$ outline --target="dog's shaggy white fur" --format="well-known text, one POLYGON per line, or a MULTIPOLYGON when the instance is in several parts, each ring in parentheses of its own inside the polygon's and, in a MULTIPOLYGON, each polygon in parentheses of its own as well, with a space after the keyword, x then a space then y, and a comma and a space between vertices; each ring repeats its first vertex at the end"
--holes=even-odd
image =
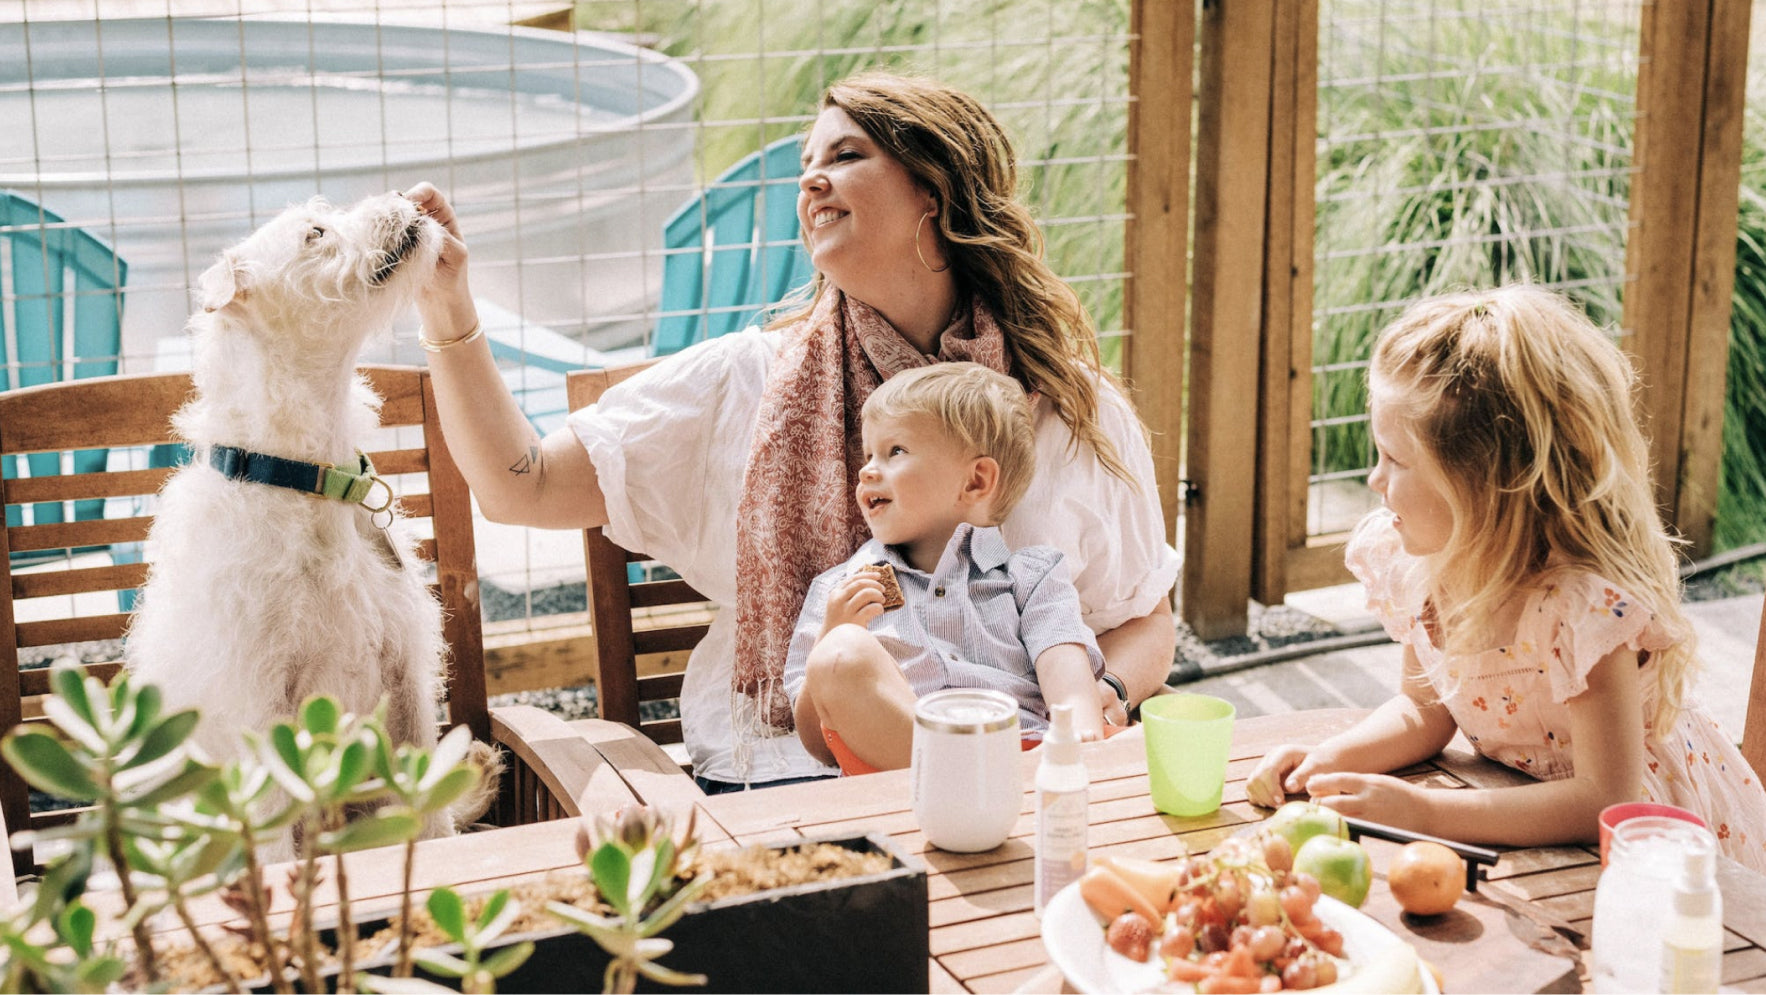
MULTIPOLYGON (((195 396, 176 416, 174 426, 196 455, 165 484, 149 540, 152 564, 127 640, 128 667, 138 678, 159 685, 167 708, 201 708, 197 742, 214 758, 238 754, 241 730, 264 732, 314 694, 334 695, 348 711, 365 714, 386 698, 388 731, 404 743, 434 745, 444 657, 440 610, 419 572, 414 540, 397 519, 383 532, 363 506, 260 483, 230 480, 209 465, 207 446, 224 445, 306 462, 355 467, 357 449, 376 426, 379 401, 353 367, 368 336, 385 329, 432 273, 443 239, 440 227, 397 193, 369 199, 346 211, 317 199, 288 210, 226 253, 200 280, 200 309, 192 318, 195 396)), ((431 836, 451 829, 440 823, 426 828, 431 836)))

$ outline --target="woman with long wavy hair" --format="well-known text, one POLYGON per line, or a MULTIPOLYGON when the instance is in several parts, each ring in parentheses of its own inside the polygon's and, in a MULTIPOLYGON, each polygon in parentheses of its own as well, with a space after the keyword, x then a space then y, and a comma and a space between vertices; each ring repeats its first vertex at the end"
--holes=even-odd
POLYGON ((701 784, 710 792, 831 775, 796 740, 781 682, 785 651, 811 578, 851 555, 869 535, 853 496, 860 466, 859 413, 871 390, 898 371, 934 362, 970 360, 1015 376, 1035 397, 1038 470, 1028 494, 1001 529, 1010 545, 1050 544, 1061 550, 1109 666, 1098 692, 1114 719, 1163 684, 1176 644, 1169 599, 1178 559, 1167 543, 1144 427, 1098 358, 1095 328, 1074 292, 1043 262, 1041 233, 1017 195, 1016 159, 1004 131, 978 100, 931 80, 870 71, 831 85, 804 143, 798 214, 816 277, 784 303, 768 326, 714 339, 673 356, 619 385, 543 440, 526 424, 482 341, 466 280, 466 254, 446 198, 426 183, 408 194, 452 235, 422 310, 441 417, 455 455, 488 517, 550 529, 604 526, 612 541, 656 556, 724 608, 689 662, 681 699, 684 738, 701 784))

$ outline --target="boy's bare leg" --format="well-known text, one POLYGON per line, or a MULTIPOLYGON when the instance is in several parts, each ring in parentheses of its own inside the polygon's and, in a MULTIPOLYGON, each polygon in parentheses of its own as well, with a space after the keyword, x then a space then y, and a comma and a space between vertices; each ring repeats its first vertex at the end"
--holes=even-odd
MULTIPOLYGON (((808 656, 804 689, 800 696, 797 717, 800 739, 808 748, 811 735, 820 740, 820 726, 837 732, 848 748, 860 759, 879 769, 898 769, 910 766, 914 693, 894 659, 866 629, 853 624, 836 626, 819 640, 808 656), (805 712, 812 712, 817 724, 805 729, 805 712)), ((819 757, 827 751, 824 743, 821 750, 810 750, 819 757)))

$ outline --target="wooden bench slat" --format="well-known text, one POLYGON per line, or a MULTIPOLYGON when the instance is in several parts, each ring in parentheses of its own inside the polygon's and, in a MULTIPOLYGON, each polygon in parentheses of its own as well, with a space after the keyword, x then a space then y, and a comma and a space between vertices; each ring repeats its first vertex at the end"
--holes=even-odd
POLYGON ((679 718, 641 722, 640 731, 653 741, 661 745, 665 745, 684 742, 679 718))
POLYGON ((667 605, 679 605, 696 601, 703 602, 709 600, 682 580, 670 580, 636 584, 630 587, 630 601, 633 608, 643 608, 667 605))
POLYGON ((127 497, 156 494, 176 468, 163 467, 137 470, 10 479, 4 483, 7 504, 25 504, 119 497, 127 497))
POLYGON ((425 450, 419 448, 378 451, 369 454, 377 475, 384 477, 403 474, 427 472, 429 468, 427 454, 425 450))
POLYGON ((695 625, 663 629, 638 631, 633 633, 633 643, 636 655, 685 651, 695 646, 709 630, 709 625, 695 625))
POLYGON ((148 565, 143 562, 108 566, 22 574, 14 574, 11 579, 14 600, 92 592, 121 590, 140 587, 147 577, 148 565))
MULTIPOLYGON (((19 675, 21 691, 21 696, 28 697, 48 694, 50 690, 49 682, 50 668, 41 667, 21 671, 19 675)), ((121 668, 121 661, 84 664, 81 668, 89 675, 107 684, 121 668)))
POLYGON ((23 623, 16 625, 17 645, 21 648, 54 645, 65 643, 121 639, 131 616, 127 612, 23 623))
MULTIPOLYGON (((432 495, 426 493, 399 496, 396 501, 396 505, 402 517, 409 519, 433 517, 433 499, 432 495)), ((379 501, 377 496, 371 498, 377 506, 379 501)), ((381 494, 380 489, 376 486, 376 495, 381 494)))
POLYGON ((14 552, 56 549, 70 549, 142 541, 146 539, 152 520, 149 515, 128 518, 92 520, 9 527, 7 531, 9 549, 14 552))
POLYGON ((680 696, 684 681, 684 673, 672 673, 640 677, 638 681, 640 699, 645 701, 657 699, 676 698, 680 696))

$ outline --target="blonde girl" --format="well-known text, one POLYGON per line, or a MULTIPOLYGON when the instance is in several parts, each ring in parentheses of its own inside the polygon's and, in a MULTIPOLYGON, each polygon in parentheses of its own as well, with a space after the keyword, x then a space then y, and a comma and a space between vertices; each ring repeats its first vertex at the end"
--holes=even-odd
POLYGON ((1539 845, 1592 841, 1603 806, 1649 799, 1690 809, 1705 819, 1727 855, 1766 871, 1766 793, 1734 746, 1689 696, 1694 651, 1692 630, 1680 609, 1674 542, 1660 524, 1650 484, 1647 447, 1633 408, 1633 371, 1618 348, 1564 297, 1535 287, 1512 286, 1489 292, 1443 296, 1414 305, 1380 336, 1370 367, 1372 429, 1379 459, 1368 481, 1385 505, 1357 525, 1345 555, 1387 632, 1404 646, 1402 691, 1353 728, 1314 747, 1287 746, 1270 753, 1251 776, 1246 793, 1255 804, 1277 806, 1289 792, 1304 792, 1341 812, 1470 842, 1539 845), (1496 789, 1433 791, 1385 774, 1435 755, 1460 731, 1479 753, 1537 778, 1539 783, 1496 789))

